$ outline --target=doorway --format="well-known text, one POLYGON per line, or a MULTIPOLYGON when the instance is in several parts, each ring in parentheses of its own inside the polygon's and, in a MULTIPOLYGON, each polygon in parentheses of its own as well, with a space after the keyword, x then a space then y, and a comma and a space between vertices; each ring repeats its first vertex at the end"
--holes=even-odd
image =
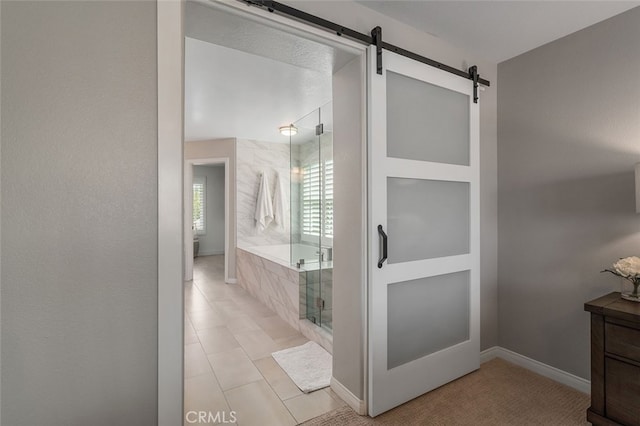
POLYGON ((224 281, 230 283, 229 268, 229 255, 232 245, 230 240, 229 223, 233 211, 231 207, 233 186, 230 181, 232 175, 229 170, 233 165, 229 157, 209 158, 189 159, 185 160, 184 189, 184 269, 184 281, 189 281, 193 279, 193 271, 194 259, 199 256, 223 255, 224 281))
MULTIPOLYGON (((371 175, 367 180, 367 172, 366 170, 367 164, 375 164, 375 157, 372 161, 372 157, 367 157, 366 144, 360 144, 358 150, 351 151, 350 154, 357 153, 347 160, 354 160, 363 161, 358 165, 356 177, 364 178, 358 181, 358 186, 359 191, 354 198, 355 194, 351 193, 351 201, 356 200, 360 203, 359 208, 354 210, 356 214, 354 217, 354 221, 350 223, 350 227, 345 227, 344 230, 345 234, 354 229, 354 224, 359 224, 363 227, 359 228, 362 231, 361 238, 351 238, 361 244, 358 249, 350 253, 355 261, 350 265, 352 270, 360 270, 359 273, 358 280, 354 280, 357 284, 352 290, 357 290, 357 292, 351 292, 352 299, 348 301, 348 298, 334 298, 333 317, 333 326, 336 337, 339 330, 344 330, 339 326, 340 320, 347 317, 345 314, 351 307, 360 303, 359 310, 357 310, 357 315, 353 316, 357 321, 353 322, 358 325, 356 328, 357 333, 353 333, 354 329, 351 328, 352 333, 350 337, 354 340, 361 344, 365 341, 363 345, 344 345, 348 347, 355 356, 353 357, 358 361, 354 364, 360 366, 364 364, 363 359, 367 359, 366 352, 364 348, 366 345, 366 337, 365 326, 366 322, 362 316, 366 311, 365 307, 366 305, 367 289, 362 284, 366 283, 366 277, 369 272, 374 276, 373 281, 376 281, 374 270, 368 269, 366 265, 368 257, 371 262, 375 256, 376 259, 378 253, 381 256, 378 262, 378 268, 380 268, 384 260, 387 260, 386 239, 386 235, 382 229, 377 233, 371 229, 371 221, 372 217, 367 215, 371 212, 371 204, 367 210, 367 206, 368 201, 366 195, 362 196, 363 192, 362 189, 367 187, 367 182, 371 181, 371 175), (379 252, 374 245, 368 243, 377 240, 378 234, 380 235, 382 243, 379 252), (344 310, 339 307, 339 303, 345 303, 350 301, 350 305, 346 305, 344 310), (366 237, 367 233, 371 235, 369 242, 366 237), (367 216, 369 218, 369 223, 364 223, 367 216), (353 268, 354 263, 357 267, 353 268), (341 318, 342 314, 346 316, 341 318), (367 256, 363 255, 367 252, 367 256), (386 248, 383 251, 382 247, 386 248)), ((402 368, 408 371, 418 365, 410 361, 406 364, 402 364, 402 360, 398 364, 388 363, 382 366, 379 362, 370 369, 367 374, 362 373, 356 385, 354 387, 353 382, 349 388, 342 386, 336 378, 343 375, 348 376, 350 375, 343 372, 339 373, 337 371, 343 364, 339 362, 334 362, 334 372, 335 386, 332 382, 332 388, 338 389, 349 399, 355 399, 355 405, 350 400, 350 405, 355 406, 363 402, 365 390, 368 388, 370 400, 373 400, 371 393, 373 388, 370 386, 366 386, 366 377, 371 377, 376 375, 376 371, 382 373, 383 369, 390 370, 396 368, 400 368, 404 365, 412 365, 413 367, 402 368)), ((304 25, 297 25, 287 20, 279 20, 276 18, 270 18, 268 14, 255 13, 260 16, 259 21, 267 20, 268 21, 278 22, 291 30, 291 27, 296 27, 296 32, 300 31, 306 34, 313 34, 313 35, 317 41, 318 38, 326 41, 331 38, 325 35, 320 37, 319 33, 313 31, 304 25)), ((382 338, 382 333, 386 333, 386 328, 383 323, 383 327, 378 328, 378 331, 373 331, 369 336, 369 338, 378 342, 370 346, 371 353, 377 352, 379 355, 387 349, 387 341, 382 338), (380 341, 383 345, 379 345, 380 341)), ((471 340, 471 344, 465 346, 475 346, 477 334, 477 324, 475 316, 477 309, 471 305, 471 309, 466 310, 469 314, 470 325, 469 323, 470 332, 467 340, 463 340, 461 343, 471 340)), ((360 90, 360 96, 354 97, 359 100, 357 106, 353 103, 350 105, 357 108, 351 108, 359 113, 355 114, 357 118, 354 121, 352 115, 352 121, 361 124, 365 122, 364 118, 365 116, 364 108, 361 108, 363 99, 365 99, 365 94, 367 90, 360 90)), ((370 71, 378 67, 378 74, 382 74, 382 66, 379 60, 384 56, 380 50, 380 45, 376 53, 372 48, 368 58, 371 60, 370 71), (376 65, 375 56, 379 57, 376 65)), ((379 132, 379 134, 386 133, 382 130, 385 130, 384 120, 381 121, 383 127, 376 127, 379 123, 374 124, 371 119, 369 121, 370 126, 368 130, 374 135, 379 132)), ((369 315, 375 316, 375 312, 381 313, 386 317, 387 311, 382 308, 379 303, 372 303, 370 298, 368 308, 375 311, 369 315)), ((352 67, 359 72, 358 79, 359 77, 362 84, 359 88, 362 89, 364 82, 364 78, 363 77, 365 69, 365 65, 364 61, 360 61, 360 63, 352 67)), ((351 126, 350 131, 357 135, 355 139, 359 142, 364 141, 363 133, 363 126, 355 126, 356 127, 360 127, 357 131, 353 131, 355 127, 351 126)), ((477 185, 474 192, 474 190, 469 191, 469 197, 471 197, 471 204, 475 204, 474 193, 477 194, 477 185)), ((349 83, 342 86, 343 89, 348 89, 358 86, 358 83, 353 84, 354 80, 349 83)), ((477 218, 475 214, 470 213, 470 220, 472 223, 472 227, 477 224, 477 218)), ((391 169, 383 170, 382 176, 391 176, 395 172, 391 169), (391 174, 386 172, 393 172, 391 174)), ((473 179, 468 177, 465 173, 462 173, 462 181, 466 180, 473 185, 473 179)), ((335 224, 336 230, 336 236, 341 234, 339 228, 340 228, 338 219, 336 218, 335 224)), ((337 283, 338 269, 338 263, 336 263, 334 273, 334 278, 337 283)), ((337 211, 340 204, 338 201, 338 190, 335 194, 336 198, 335 206, 337 211)), ((378 412, 384 411, 385 407, 378 407, 372 411, 374 414, 378 412)), ((470 275, 475 275, 478 271, 472 269, 476 266, 472 266, 467 270, 471 271, 470 275)), ((474 251, 470 256, 470 260, 477 259, 477 252, 474 251)), ((467 77, 462 71, 451 71, 456 74, 467 77)), ((473 299, 477 296, 475 290, 471 289, 470 292, 473 299)), ((340 169, 336 161, 335 167, 336 173, 336 177, 339 176, 338 170, 340 169)), ((357 51, 356 55, 360 54, 360 60, 362 57, 362 50, 354 49, 357 51)), ((378 297, 374 295, 375 300, 387 300, 383 297, 378 297)), ((439 171, 443 171, 443 167, 437 167, 433 170, 439 171)), ((398 267, 394 267, 392 272, 397 272, 401 269, 398 267)), ((427 59, 421 62, 424 62, 428 64, 434 62, 427 59)), ((472 78, 477 82, 478 80, 477 73, 472 78)), ((460 178, 460 173, 454 172, 455 177, 460 178)), ((396 276, 396 278, 404 276, 408 274, 404 273, 396 276)), ((336 345, 336 352, 339 352, 340 345, 336 345)), ((237 10, 233 5, 227 4, 225 5, 237 10)), ((378 275, 378 276, 383 278, 389 274, 378 275)), ((388 281, 383 285, 392 284, 394 283, 388 281)), ((474 229, 469 232, 477 235, 474 229)), ((369 79, 373 80, 372 76, 370 72, 369 79)), ((379 114, 374 114, 372 115, 379 118, 379 114)), ((347 64, 343 69, 350 68, 347 64)), ((473 168, 475 166, 469 163, 469 166, 473 168)), ((467 78, 472 79, 471 73, 467 78)), ((383 385, 383 383, 378 381, 379 385, 383 385)), ((338 78, 333 82, 339 82, 338 78)), ((431 177, 431 179, 435 180, 439 179, 431 177)), ((466 265, 462 265, 463 271, 466 265)), ((471 304, 475 304, 475 301, 471 301, 471 304)), ((378 104, 377 108, 383 105, 378 104)), ((442 176, 446 177, 447 172, 442 176)), ((375 188, 372 193, 376 193, 375 188)), ((344 263, 348 263, 345 258, 344 263)), ((350 371, 355 371, 352 367, 350 371)), ((371 103, 375 106, 376 102, 371 103)), ((474 242, 478 241, 471 238, 474 242)), ((471 210, 476 208, 472 206, 471 210)), ((366 411, 360 409, 357 411, 366 411)), ((380 31, 378 27, 378 35, 380 31)), ((336 117, 340 116, 336 113, 336 117)), ((345 190, 345 194, 349 192, 345 190)), ((379 192, 376 196, 380 196, 379 192)), ((337 244, 337 240, 333 243, 337 244)), ((388 318, 384 318, 386 322, 388 318)), ((380 153, 375 154, 380 156, 380 153)), ((462 198, 465 198, 464 193, 462 198)), ((402 401, 398 401, 397 403, 403 402, 402 401)), ((410 65, 409 68, 414 67, 410 65)), ((349 102, 346 100, 345 104, 349 102)), ((402 172, 401 175, 405 176, 402 172)), ((336 130, 336 136, 338 133, 336 130)), ((396 403, 392 402, 392 405, 396 403)), ((410 157, 408 160, 411 161, 410 157)), ((346 205, 350 203, 345 203, 346 205)))
MULTIPOLYGON (((252 424, 253 409, 246 395, 258 392, 272 402, 263 402, 274 410, 273 422, 300 422, 347 402, 361 412, 364 386, 362 328, 362 313, 364 257, 364 232, 354 239, 352 226, 365 218, 364 186, 364 48, 329 42, 325 38, 265 21, 256 22, 229 5, 211 6, 187 1, 185 23, 185 159, 185 196, 193 190, 188 174, 192 163, 223 154, 228 161, 229 214, 225 280, 198 272, 198 266, 216 270, 216 266, 196 265, 193 282, 185 292, 185 365, 185 408, 192 412, 200 395, 217 395, 224 404, 201 404, 206 411, 236 412, 238 424, 252 424), (333 354, 333 377, 329 377, 323 390, 300 395, 271 359, 271 353, 309 341, 316 342, 333 354), (274 195, 279 181, 284 193, 284 222, 267 223, 260 230, 256 218, 260 188, 267 187, 274 195), (323 109, 327 118, 307 129, 300 119, 323 109), (341 374, 357 383, 353 392, 340 384, 341 374), (336 290, 341 275, 350 285, 336 290), (284 134, 281 128, 298 129, 298 134, 284 134), (342 248, 343 257, 333 258, 333 250, 342 248), (354 280, 343 277, 356 271, 360 275, 354 280), (342 202, 343 208, 333 217, 334 203, 337 211, 342 202), (227 376, 239 364, 242 370, 227 376), (349 229, 338 235, 334 230, 349 229), (326 108, 333 102, 333 113, 326 108)), ((192 255, 193 195, 185 203, 192 211, 185 211, 184 240, 185 277, 189 277, 192 255)), ((274 203, 276 197, 265 197, 274 203)))

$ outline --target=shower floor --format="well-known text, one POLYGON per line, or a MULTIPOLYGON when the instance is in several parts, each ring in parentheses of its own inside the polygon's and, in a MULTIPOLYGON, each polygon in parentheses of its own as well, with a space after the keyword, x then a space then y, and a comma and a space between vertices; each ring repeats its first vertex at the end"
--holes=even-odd
POLYGON ((271 356, 272 352, 306 343, 308 339, 291 327, 272 311, 238 285, 224 283, 224 256, 201 256, 194 260, 194 281, 185 283, 185 413, 191 411, 234 412, 240 426, 265 425, 295 425, 345 405, 339 397, 328 388, 307 394, 301 392, 271 356))

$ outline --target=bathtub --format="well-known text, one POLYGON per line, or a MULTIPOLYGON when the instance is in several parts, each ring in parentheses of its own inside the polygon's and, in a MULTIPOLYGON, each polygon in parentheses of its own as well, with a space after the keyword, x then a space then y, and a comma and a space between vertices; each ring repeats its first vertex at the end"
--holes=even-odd
MULTIPOLYGON (((237 283, 253 296, 276 313, 293 328, 299 331, 309 339, 316 342, 332 353, 332 334, 306 319, 306 301, 307 275, 321 268, 326 269, 332 268, 332 262, 312 262, 306 263, 299 268, 289 262, 292 246, 288 244, 237 248, 237 283)), ((310 258, 317 257, 317 248, 312 246, 297 245, 292 248, 298 253, 308 254, 310 258)))
POLYGON ((298 271, 311 271, 318 270, 320 266, 324 269, 332 268, 332 261, 324 262, 320 264, 317 260, 318 256, 318 248, 314 246, 302 244, 282 244, 276 245, 245 247, 241 249, 283 266, 291 268, 298 271), (305 259, 306 263, 297 267, 299 258, 305 259), (292 250, 296 257, 290 261, 292 250))

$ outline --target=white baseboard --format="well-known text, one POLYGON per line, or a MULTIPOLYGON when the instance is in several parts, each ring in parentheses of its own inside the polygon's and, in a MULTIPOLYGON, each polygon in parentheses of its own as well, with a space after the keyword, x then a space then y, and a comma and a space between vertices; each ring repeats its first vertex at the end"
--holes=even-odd
POLYGON ((483 363, 497 357, 505 360, 534 372, 575 389, 586 394, 590 394, 591 386, 590 381, 546 364, 509 350, 498 346, 494 346, 481 352, 480 357, 481 363, 483 363))
POLYGON ((499 357, 499 353, 502 348, 501 348, 497 346, 492 347, 485 350, 481 351, 480 356, 480 362, 483 363, 497 357, 499 357))
POLYGON ((225 254, 225 252, 223 251, 199 251, 198 256, 198 257, 202 256, 221 255, 225 254))
POLYGON ((235 284, 237 283, 237 279, 233 278, 228 278, 225 282, 229 284, 235 284))
POLYGON ((360 415, 366 415, 367 411, 366 404, 365 400, 361 400, 353 394, 353 393, 337 380, 333 376, 331 379, 330 386, 333 391, 351 407, 354 411, 360 415))

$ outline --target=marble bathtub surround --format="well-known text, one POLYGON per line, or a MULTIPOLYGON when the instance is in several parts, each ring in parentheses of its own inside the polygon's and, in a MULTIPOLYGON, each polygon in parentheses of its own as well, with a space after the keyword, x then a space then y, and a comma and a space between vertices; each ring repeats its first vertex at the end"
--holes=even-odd
POLYGON ((305 271, 299 271, 294 268, 285 266, 262 257, 238 247, 237 251, 238 275, 238 284, 250 294, 259 300, 278 315, 286 323, 309 339, 318 343, 331 353, 332 349, 332 339, 331 334, 305 319, 306 312, 300 312, 301 300, 301 274, 306 275, 305 271))
POLYGON ((238 284, 268 307, 273 310, 285 320, 288 324, 297 329, 297 323, 299 319, 299 309, 298 305, 299 299, 299 275, 297 271, 275 263, 239 248, 237 253, 238 265, 238 284))

